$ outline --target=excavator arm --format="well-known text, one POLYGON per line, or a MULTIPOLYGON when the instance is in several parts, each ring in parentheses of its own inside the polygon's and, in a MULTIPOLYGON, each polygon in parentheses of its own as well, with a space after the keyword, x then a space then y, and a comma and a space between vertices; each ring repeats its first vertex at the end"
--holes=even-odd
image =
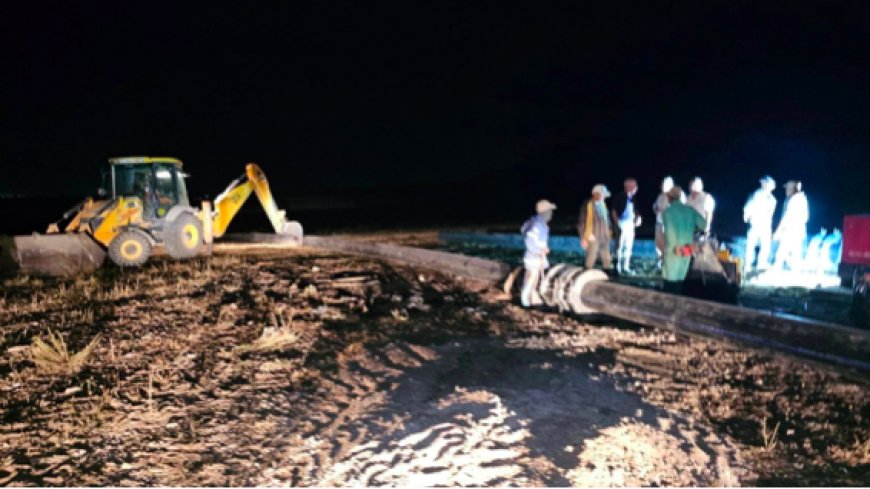
POLYGON ((224 235, 230 223, 252 193, 256 194, 268 217, 277 235, 287 236, 300 242, 302 238, 302 229, 300 223, 293 221, 287 221, 285 211, 278 208, 271 193, 267 179, 261 168, 253 163, 247 163, 244 174, 233 182, 215 199, 211 222, 211 229, 214 237, 218 238, 224 235))

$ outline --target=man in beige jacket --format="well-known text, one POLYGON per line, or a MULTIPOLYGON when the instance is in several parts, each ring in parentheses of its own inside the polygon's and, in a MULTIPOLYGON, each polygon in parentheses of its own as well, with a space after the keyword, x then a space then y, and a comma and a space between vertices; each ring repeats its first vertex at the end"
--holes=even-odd
POLYGON ((608 211, 604 200, 611 195, 604 184, 596 184, 592 190, 592 196, 581 206, 578 224, 578 230, 581 246, 586 251, 585 268, 592 269, 600 254, 602 268, 609 271, 612 267, 610 248, 612 236, 608 211))

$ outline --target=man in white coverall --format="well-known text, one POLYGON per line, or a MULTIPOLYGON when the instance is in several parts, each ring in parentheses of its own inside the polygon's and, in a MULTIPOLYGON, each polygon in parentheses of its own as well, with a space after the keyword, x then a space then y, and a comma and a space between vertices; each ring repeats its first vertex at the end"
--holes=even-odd
POLYGON ((522 225, 521 230, 524 237, 525 251, 523 260, 525 271, 521 296, 521 303, 523 307, 530 307, 532 300, 532 294, 538 283, 544 270, 549 267, 547 256, 550 252, 548 244, 549 232, 548 222, 552 219, 553 210, 557 209, 556 205, 546 200, 539 200, 536 204, 536 214, 530 218, 522 225))
POLYGON ((799 269, 801 264, 803 244, 806 237, 806 227, 809 217, 808 201, 803 191, 801 182, 792 180, 785 184, 787 196, 783 206, 783 215, 772 239, 779 242, 774 267, 785 270, 787 264, 789 269, 794 270, 799 269))
POLYGON ((743 208, 743 221, 749 225, 746 239, 745 260, 743 268, 744 274, 751 272, 756 256, 756 246, 758 249, 756 270, 761 271, 768 268, 772 236, 772 222, 777 202, 772 193, 775 188, 775 182, 771 176, 765 176, 760 181, 760 188, 754 191, 748 199, 743 208))

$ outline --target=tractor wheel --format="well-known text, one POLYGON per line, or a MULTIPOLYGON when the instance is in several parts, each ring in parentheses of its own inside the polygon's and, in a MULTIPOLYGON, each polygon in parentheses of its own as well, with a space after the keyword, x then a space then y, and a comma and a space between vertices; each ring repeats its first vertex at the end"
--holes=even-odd
POLYGON ((111 241, 108 248, 108 253, 111 260, 120 267, 138 267, 145 263, 151 254, 152 248, 148 236, 142 231, 135 229, 129 229, 122 232, 111 241))
POLYGON ((203 240, 202 223, 192 214, 186 212, 179 215, 172 221, 168 224, 164 230, 164 248, 170 256, 176 259, 182 259, 194 257, 199 253, 203 240))

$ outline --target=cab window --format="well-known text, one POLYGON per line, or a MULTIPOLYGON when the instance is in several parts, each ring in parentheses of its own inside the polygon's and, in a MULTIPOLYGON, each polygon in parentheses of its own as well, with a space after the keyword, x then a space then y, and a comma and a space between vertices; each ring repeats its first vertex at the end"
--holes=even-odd
POLYGON ((154 165, 155 185, 155 191, 158 202, 161 206, 166 205, 170 206, 176 204, 178 200, 177 187, 175 180, 176 173, 170 165, 154 165))
POLYGON ((114 168, 115 184, 115 197, 138 197, 144 201, 146 193, 149 189, 152 176, 152 170, 150 165, 116 165, 114 168))
POLYGON ((171 208, 178 203, 177 181, 176 183, 177 173, 171 164, 156 164, 154 167, 154 194, 152 199, 155 210, 156 217, 161 218, 165 216, 171 208))

